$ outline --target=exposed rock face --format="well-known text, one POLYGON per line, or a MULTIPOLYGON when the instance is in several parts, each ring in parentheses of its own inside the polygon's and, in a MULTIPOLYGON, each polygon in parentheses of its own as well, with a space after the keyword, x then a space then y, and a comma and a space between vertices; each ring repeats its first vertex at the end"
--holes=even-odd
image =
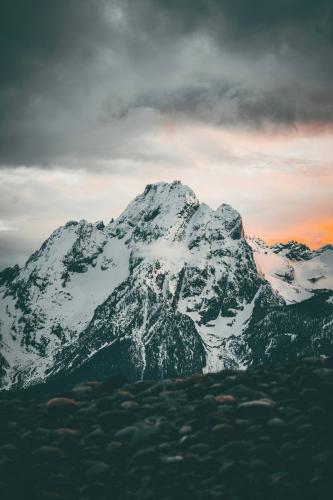
MULTIPOLYGON (((302 275, 306 283, 295 283, 300 270, 294 266, 319 260, 326 285, 331 283, 329 275, 331 248, 323 249, 315 254, 302 258, 288 257, 284 250, 268 247, 256 240, 246 240, 240 214, 224 203, 215 211, 199 202, 191 189, 176 181, 170 184, 160 183, 147 186, 144 192, 134 199, 120 217, 108 224, 71 221, 55 231, 39 250, 32 255, 22 269, 17 266, 0 273, 0 382, 3 387, 21 386, 70 373, 74 376, 101 377, 115 373, 123 373, 131 379, 170 377, 248 364, 261 358, 252 346, 260 343, 259 350, 266 344, 260 333, 272 311, 289 311, 287 304, 294 301, 284 292, 300 288, 302 300, 311 297, 314 289, 320 288, 320 281, 310 282, 318 276, 302 275), (282 270, 265 272, 260 259, 266 255, 283 261, 282 270)), ((271 335, 275 328, 273 322, 266 335, 271 335)))
POLYGON ((301 243, 294 241, 290 241, 287 243, 279 243, 273 246, 272 245, 272 250, 277 254, 282 255, 286 257, 291 260, 297 261, 308 260, 312 258, 312 252, 309 247, 301 243))

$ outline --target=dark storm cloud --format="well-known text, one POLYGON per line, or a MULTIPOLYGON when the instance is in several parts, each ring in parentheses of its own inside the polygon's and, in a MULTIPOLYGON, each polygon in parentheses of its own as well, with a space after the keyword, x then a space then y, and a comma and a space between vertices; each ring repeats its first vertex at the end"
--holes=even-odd
POLYGON ((97 48, 102 44, 107 32, 101 9, 96 2, 69 0, 4 0, 1 4, 0 29, 0 49, 1 65, 0 88, 0 150, 2 163, 20 163, 38 161, 45 161, 67 150, 69 138, 66 134, 70 125, 75 126, 77 121, 78 109, 92 80, 86 70, 95 58, 97 48))
POLYGON ((333 117, 333 92, 331 83, 333 75, 333 6, 331 0, 282 0, 275 2, 263 0, 88 0, 3 0, 1 4, 0 27, 0 163, 5 166, 36 165, 70 164, 69 158, 129 157, 139 153, 137 145, 142 135, 156 125, 161 116, 171 113, 174 119, 207 121, 216 124, 262 126, 268 123, 281 125, 302 122, 332 123, 333 117))
POLYGON ((151 0, 146 8, 146 22, 145 29, 164 39, 171 33, 175 36, 199 34, 211 37, 220 52, 229 54, 243 65, 244 69, 253 67, 253 74, 236 79, 226 73, 223 79, 211 81, 211 85, 186 89, 184 93, 179 93, 174 100, 176 109, 196 110, 225 100, 236 104, 237 108, 236 120, 245 121, 250 120, 259 123, 265 119, 283 123, 292 123, 298 120, 331 122, 333 118, 333 92, 331 83, 333 75, 333 4, 331 0, 282 0, 275 2, 264 0, 198 0, 194 2, 190 0, 151 0), (263 63, 258 66, 260 59, 263 63))
MULTIPOLYGON (((278 47, 281 42, 301 42, 302 46, 307 40, 313 43, 332 41, 332 3, 328 0, 319 0, 315 3, 311 0, 280 0, 276 2, 268 2, 264 0, 155 0, 144 2, 146 9, 145 13, 147 25, 153 30, 162 31, 171 27, 175 31, 188 33, 200 29, 207 30, 224 41, 228 41, 235 45, 240 44, 242 49, 251 48, 252 42, 262 42, 265 38, 269 45, 278 47), (248 42, 244 46, 244 40, 248 42)), ((139 0, 138 5, 143 5, 139 0)))

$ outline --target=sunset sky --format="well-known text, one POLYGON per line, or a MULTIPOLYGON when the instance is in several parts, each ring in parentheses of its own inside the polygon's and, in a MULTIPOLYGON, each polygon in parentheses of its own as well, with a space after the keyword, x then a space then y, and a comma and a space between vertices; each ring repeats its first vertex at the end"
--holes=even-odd
POLYGON ((247 233, 273 242, 296 239, 316 248, 333 240, 333 5, 331 0, 142 0, 3 0, 1 4, 0 31, 0 268, 23 262, 55 228, 71 219, 104 220, 117 216, 148 183, 178 179, 192 187, 200 200, 215 208, 223 202, 229 203, 241 213, 247 233))

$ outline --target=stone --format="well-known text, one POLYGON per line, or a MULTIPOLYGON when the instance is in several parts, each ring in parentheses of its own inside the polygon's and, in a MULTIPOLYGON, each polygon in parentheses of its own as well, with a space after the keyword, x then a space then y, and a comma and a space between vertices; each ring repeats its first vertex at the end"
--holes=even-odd
POLYGON ((205 402, 214 404, 216 400, 213 394, 207 394, 203 397, 203 401, 205 401, 205 402))
POLYGON ((288 423, 289 426, 295 429, 303 425, 305 425, 309 423, 309 418, 307 415, 303 414, 299 414, 296 417, 291 419, 288 423))
POLYGON ((132 439, 133 435, 137 430, 137 427, 133 426, 129 426, 122 429, 121 429, 115 433, 115 438, 119 440, 120 441, 128 441, 132 439))
POLYGON ((260 417, 266 417, 272 414, 275 406, 275 404, 272 400, 266 399, 260 399, 258 400, 254 400, 242 403, 238 405, 237 409, 238 413, 242 416, 251 418, 260 417))
POLYGON ((240 480, 244 475, 247 470, 248 466, 246 465, 248 464, 243 461, 230 461, 225 463, 221 466, 219 470, 219 474, 223 477, 225 481, 229 483, 232 482, 237 479, 240 480))
POLYGON ((220 394, 216 396, 215 397, 215 401, 216 401, 220 404, 231 404, 236 402, 236 398, 233 395, 229 394, 220 394))
POLYGON ((197 443, 195 444, 194 444, 189 448, 191 452, 196 454, 203 455, 207 454, 210 450, 210 446, 208 444, 204 443, 197 443))
POLYGON ((211 430, 214 435, 214 437, 231 437, 234 431, 234 429, 231 425, 223 423, 221 424, 215 425, 211 430))
POLYGON ((78 430, 70 428, 59 428, 55 430, 55 432, 58 436, 66 438, 75 438, 79 436, 80 434, 80 432, 78 430))
POLYGON ((119 410, 114 410, 112 411, 106 411, 101 413, 98 418, 99 422, 101 426, 104 430, 117 429, 123 428, 123 427, 131 425, 135 419, 133 415, 127 411, 119 410))
POLYGON ((158 450, 162 452, 162 453, 166 453, 170 451, 172 449, 172 445, 171 444, 166 442, 161 442, 163 443, 158 444, 158 450))
POLYGON ((247 429, 247 433, 249 433, 251 435, 258 435, 262 432, 263 428, 263 426, 261 425, 255 424, 257 425, 250 425, 247 429))
POLYGON ((48 410, 70 410, 77 409, 78 403, 73 399, 65 397, 58 397, 48 400, 46 407, 47 406, 48 410))
POLYGON ((314 367, 315 366, 324 366, 326 362, 326 359, 322 357, 305 357, 301 359, 301 363, 309 365, 314 367))
POLYGON ((160 428, 156 425, 140 425, 142 426, 138 426, 133 434, 132 440, 133 444, 137 446, 144 443, 154 441, 159 436, 160 432, 160 428))
POLYGON ((296 428, 296 434, 302 436, 310 434, 314 429, 313 425, 309 423, 305 423, 307 424, 300 425, 300 426, 296 428))
POLYGON ((62 450, 57 447, 53 446, 43 446, 33 451, 33 456, 37 458, 38 459, 49 461, 54 461, 63 460, 64 456, 64 454, 62 450))
POLYGON ((120 407, 126 410, 134 410, 140 407, 140 406, 137 402, 128 400, 129 401, 125 401, 120 404, 120 407))
POLYGON ((54 491, 42 491, 41 493, 40 491, 39 498, 41 500, 61 500, 64 498, 62 494, 54 491))
POLYGON ((323 421, 326 417, 326 413, 324 409, 322 407, 318 406, 312 406, 306 410, 307 415, 309 416, 312 421, 323 421))
POLYGON ((79 491, 83 498, 88 498, 94 500, 99 498, 103 498, 106 493, 106 487, 104 484, 97 482, 93 482, 95 483, 85 485, 81 487, 79 491))
POLYGON ((184 459, 185 458, 181 455, 162 455, 160 458, 160 462, 161 462, 165 464, 177 464, 183 461, 184 459))
POLYGON ((108 453, 111 455, 118 454, 123 448, 123 443, 116 441, 112 441, 107 445, 106 449, 107 453, 108 453))
POLYGON ((106 433, 99 428, 96 428, 96 429, 89 433, 85 435, 85 436, 82 441, 83 441, 85 445, 92 445, 103 444, 107 441, 107 437, 106 433))
POLYGON ((85 400, 91 398, 92 395, 94 390, 92 386, 85 384, 81 384, 83 385, 78 385, 73 388, 71 392, 75 398, 81 400, 85 400))
POLYGON ((77 410, 76 415, 76 416, 81 417, 87 417, 88 419, 95 418, 97 411, 96 406, 92 404, 85 406, 77 410))
POLYGON ((189 379, 190 381, 196 384, 198 384, 207 382, 207 377, 205 375, 201 374, 194 374, 189 377, 189 379))
POLYGON ((267 473, 268 469, 269 469, 268 465, 266 461, 262 459, 254 459, 250 461, 249 465, 250 469, 254 470, 257 474, 261 472, 262 473, 267 473))
POLYGON ((315 375, 325 382, 333 382, 333 369, 327 368, 320 368, 313 371, 314 375, 315 375))
POLYGON ((270 394, 274 399, 279 401, 282 400, 288 399, 290 396, 290 390, 284 387, 275 387, 271 390, 270 394))
POLYGON ((184 436, 191 433, 193 429, 192 428, 190 425, 184 425, 180 428, 179 433, 182 436, 184 436))
POLYGON ((10 443, 0 446, 0 458, 2 454, 3 455, 10 457, 14 457, 18 454, 19 450, 18 450, 17 446, 11 443, 10 443))
POLYGON ((85 474, 87 478, 94 478, 94 479, 98 477, 104 476, 108 473, 110 469, 109 465, 103 462, 98 462, 92 465, 87 469, 85 474))
POLYGON ((272 443, 262 443, 254 446, 250 448, 249 453, 257 457, 261 457, 268 461, 269 462, 276 459, 278 456, 278 452, 272 443))
POLYGON ((276 417, 267 421, 267 426, 272 429, 276 429, 280 430, 286 427, 286 423, 283 419, 276 417))
POLYGON ((156 455, 157 457, 156 448, 154 447, 147 447, 142 449, 141 449, 134 454, 132 459, 134 463, 135 462, 147 464, 156 462, 156 455))
POLYGON ((266 397, 266 394, 264 392, 253 389, 241 384, 232 387, 225 392, 229 395, 231 395, 235 397, 235 398, 240 399, 244 398, 250 400, 255 400, 261 398, 266 397))
POLYGON ((308 388, 306 388, 302 390, 299 397, 307 403, 313 403, 317 402, 320 398, 320 395, 318 391, 314 389, 308 388))
POLYGON ((119 390, 114 394, 115 398, 119 401, 126 401, 133 400, 134 398, 133 393, 132 395, 129 391, 123 390, 119 390))

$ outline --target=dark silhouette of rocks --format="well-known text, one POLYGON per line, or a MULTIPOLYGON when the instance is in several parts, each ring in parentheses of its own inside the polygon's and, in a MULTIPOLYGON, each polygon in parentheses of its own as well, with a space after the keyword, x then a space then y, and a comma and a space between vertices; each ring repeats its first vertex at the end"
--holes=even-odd
POLYGON ((261 366, 245 371, 225 370, 218 373, 157 381, 141 381, 131 384, 120 378, 112 378, 106 382, 83 382, 66 393, 38 397, 29 391, 0 393, 0 494, 2 499, 81 500, 99 499, 144 500, 204 499, 251 500, 307 500, 327 497, 333 486, 333 360, 328 358, 307 358, 292 364, 276 366, 261 366))

